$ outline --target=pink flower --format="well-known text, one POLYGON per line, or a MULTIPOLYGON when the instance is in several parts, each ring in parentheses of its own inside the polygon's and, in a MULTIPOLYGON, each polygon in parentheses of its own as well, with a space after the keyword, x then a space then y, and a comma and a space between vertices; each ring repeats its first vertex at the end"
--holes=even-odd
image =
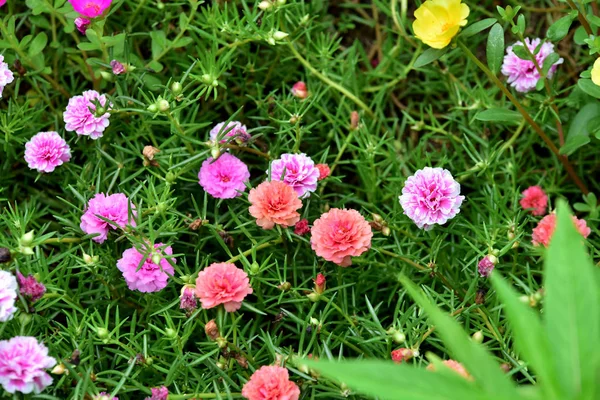
POLYGON ((102 243, 106 240, 109 229, 125 228, 127 225, 136 226, 134 218, 135 217, 134 206, 129 204, 129 200, 125 194, 118 193, 107 196, 103 193, 99 193, 89 200, 87 207, 81 218, 80 228, 87 234, 100 234, 92 239, 98 243, 102 243), (112 221, 110 223, 102 219, 102 218, 112 221), (130 209, 132 217, 128 217, 130 209))
POLYGON ((487 255, 479 261, 478 266, 478 271, 480 275, 480 276, 485 278, 489 276, 495 267, 495 265, 498 261, 496 257, 493 255, 487 255))
POLYGON ((223 153, 216 161, 211 157, 203 162, 198 175, 199 183, 205 191, 215 198, 224 199, 229 199, 241 196, 246 189, 245 183, 249 181, 250 175, 248 168, 245 163, 236 157, 228 153, 223 153))
POLYGON ((326 260, 331 261, 343 267, 347 267, 352 264, 351 257, 360 255, 368 250, 371 246, 372 231, 370 225, 358 211, 351 209, 339 209, 335 208, 324 214, 314 222, 311 232, 311 246, 318 256, 322 257, 326 260))
POLYGON ((76 27, 81 34, 85 35, 88 28, 91 23, 90 19, 79 17, 77 17, 74 21, 74 23, 76 27))
POLYGON ((311 158, 304 154, 282 154, 280 159, 275 160, 271 163, 270 174, 269 176, 270 180, 280 180, 291 186, 296 192, 300 198, 309 197, 311 192, 315 191, 317 187, 317 183, 320 173, 311 158))
MULTIPOLYGON (((453 370, 463 377, 469 380, 470 380, 474 379, 472 377, 467 371, 462 364, 454 360, 449 359, 451 360, 444 360, 443 363, 444 364, 449 368, 453 370)), ((428 364, 427 369, 431 371, 435 371, 436 369, 434 364, 428 364)))
POLYGON ((393 350, 391 353, 391 357, 394 362, 398 364, 408 361, 414 356, 414 352, 412 349, 404 348, 398 348, 400 349, 393 350))
POLYGON ((14 81, 14 76, 12 72, 9 68, 7 63, 4 62, 4 56, 0 54, 0 99, 2 98, 2 94, 5 87, 6 86, 14 81))
POLYGON ((295 383, 289 380, 288 369, 278 366, 264 366, 253 373, 250 379, 242 388, 242 396, 249 400, 298 400, 300 395, 300 389, 295 383))
POLYGON ((104 108, 112 106, 104 94, 100 95, 97 91, 89 90, 82 93, 82 95, 72 97, 67 105, 66 110, 63 114, 63 118, 66 125, 65 129, 68 131, 74 131, 79 135, 89 136, 94 140, 103 136, 103 132, 109 125, 110 114, 106 112, 99 116, 95 115, 96 106, 95 103, 98 102, 104 108))
POLYGON ((36 279, 33 275, 29 275, 25 277, 19 272, 17 272, 17 276, 19 287, 20 293, 25 297, 29 297, 33 303, 41 298, 42 298, 46 291, 45 286, 36 279))
POLYGON ((111 4, 113 0, 69 0, 75 11, 84 16, 90 18, 94 18, 100 16, 111 4))
POLYGON ((283 182, 275 180, 276 181, 266 181, 254 188, 250 190, 248 198, 251 204, 249 211, 252 216, 256 218, 257 225, 265 229, 272 229, 276 223, 286 228, 295 225, 300 219, 300 215, 296 210, 302 207, 302 203, 297 194, 292 187, 283 182))
POLYGON ((112 60, 110 63, 112 70, 113 74, 117 75, 121 74, 125 72, 125 66, 120 62, 116 60, 112 60))
MULTIPOLYGON (((523 60, 516 55, 513 50, 513 46, 523 46, 523 43, 519 41, 506 49, 506 53, 501 70, 502 74, 508 77, 508 83, 520 92, 529 92, 535 88, 540 76, 534 62, 529 60, 523 60)), ((535 55, 538 66, 542 69, 544 61, 550 54, 554 53, 554 43, 546 42, 541 45, 538 53, 535 55)), ((534 54, 541 41, 539 38, 533 39, 526 38, 525 42, 530 51, 534 54)), ((552 77, 556 70, 558 65, 563 63, 564 59, 560 58, 549 70, 547 74, 548 79, 552 77)))
POLYGON ((298 81, 298 82, 294 84, 291 90, 292 95, 300 99, 304 99, 308 97, 308 91, 306 83, 302 81, 298 81))
POLYGON ((194 286, 190 285, 186 285, 182 287, 180 297, 180 309, 187 311, 185 312, 190 312, 194 311, 197 307, 197 300, 195 296, 195 290, 194 286))
POLYGON ((163 386, 162 387, 156 388, 152 388, 151 390, 152 396, 150 397, 146 397, 146 399, 144 400, 166 400, 168 399, 168 395, 169 393, 167 387, 163 386))
POLYGON ((251 139, 251 135, 247 132, 247 128, 238 121, 231 121, 225 127, 225 122, 219 123, 212 128, 209 135, 210 136, 210 140, 216 143, 218 138, 220 143, 227 143, 233 141, 237 142, 238 144, 242 144, 246 143, 251 139))
POLYGON ((530 211, 533 215, 537 216, 541 216, 545 214, 548 202, 548 197, 547 195, 540 186, 531 186, 522 192, 523 197, 520 201, 520 205, 525 209, 530 211))
POLYGON ((433 168, 428 167, 419 170, 412 176, 408 178, 402 191, 402 195, 399 197, 400 203, 406 215, 421 229, 430 230, 436 224, 443 225, 459 213, 464 196, 460 196, 460 186, 454 179, 449 171, 441 168, 433 168))
POLYGON ((18 336, 8 340, 0 341, 0 383, 6 391, 13 394, 17 391, 26 394, 33 392, 38 394, 46 387, 52 383, 52 379, 45 369, 51 368, 56 364, 56 360, 48 355, 48 349, 34 337, 18 336))
POLYGON ((13 275, 6 271, 0 270, 0 322, 5 322, 11 319, 16 311, 15 302, 17 295, 17 281, 13 275))
POLYGON ((40 172, 44 172, 48 173, 53 172, 55 168, 70 160, 71 156, 70 148, 66 142, 57 132, 51 131, 47 132, 40 132, 33 136, 25 145, 25 153, 24 157, 30 169, 36 169, 40 172))
POLYGON ((0 0, 0 7, 4 6, 7 0, 0 0))
POLYGON ((97 395, 93 397, 93 400, 119 400, 118 397, 112 397, 106 392, 102 392, 97 395))
POLYGON ((315 167, 317 168, 319 172, 319 176, 318 179, 319 181, 324 179, 328 177, 329 176, 331 172, 330 167, 326 164, 317 164, 315 167))
MULTIPOLYGON (((548 248, 556 227, 556 214, 552 213, 547 215, 538 223, 537 227, 533 229, 532 236, 532 242, 534 246, 544 245, 543 246, 548 248)), ((573 222, 580 234, 586 239, 592 231, 587 225, 585 220, 581 220, 572 215, 573 222)))
POLYGON ((165 254, 169 256, 173 254, 170 246, 165 247, 163 243, 158 243, 153 246, 154 251, 150 252, 151 249, 145 247, 141 252, 134 247, 128 249, 123 252, 122 258, 117 261, 117 267, 123 274, 123 276, 130 290, 137 290, 141 292, 156 292, 161 290, 167 286, 167 280, 175 273, 172 264, 176 263, 176 259, 173 257, 164 258, 165 254))
POLYGON ((309 228, 308 220, 304 219, 302 219, 295 224, 294 229, 294 233, 297 235, 302 236, 308 234, 310 231, 310 226, 309 228))
POLYGON ((239 309, 245 297, 254 292, 250 286, 248 276, 245 271, 237 267, 231 263, 213 263, 199 273, 196 282, 196 295, 200 300, 202 308, 209 309, 222 304, 227 312, 233 312, 239 309))

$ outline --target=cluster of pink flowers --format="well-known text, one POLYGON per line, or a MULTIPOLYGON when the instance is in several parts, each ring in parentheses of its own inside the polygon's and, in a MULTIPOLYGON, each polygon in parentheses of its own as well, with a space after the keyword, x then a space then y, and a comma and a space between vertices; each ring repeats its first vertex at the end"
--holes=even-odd
POLYGON ((53 172, 56 167, 68 162, 71 158, 70 148, 64 139, 56 132, 51 131, 49 132, 40 132, 31 138, 25 145, 25 153, 24 157, 30 169, 36 169, 40 172, 47 173, 53 172))
POLYGON ((238 310, 241 306, 242 302, 246 296, 253 293, 248 276, 245 271, 237 267, 231 263, 214 263, 198 273, 195 290, 196 296, 200 301, 202 308, 209 309, 222 304, 227 312, 233 312, 238 310))
POLYGON ((35 338, 31 337, 18 336, 8 340, 0 341, 0 385, 9 393, 13 394, 18 391, 25 394, 32 393, 38 394, 46 387, 52 383, 52 379, 45 369, 51 368, 56 364, 56 360, 48 355, 48 349, 35 338))
POLYGON ((223 153, 215 160, 211 157, 204 161, 198 175, 199 182, 203 189, 213 197, 221 199, 231 199, 242 195, 246 188, 246 182, 250 180, 250 175, 247 165, 236 157, 228 153, 223 153))
POLYGON ((309 197, 311 192, 315 191, 317 187, 317 182, 320 176, 320 171, 316 168, 312 159, 305 154, 282 154, 280 159, 274 160, 271 164, 270 171, 267 171, 270 180, 279 180, 284 182, 293 188, 300 198, 309 197))
POLYGON ((18 295, 17 290, 18 290, 17 281, 13 275, 6 271, 0 270, 0 322, 11 320, 16 310, 15 301, 18 295))
POLYGON ((14 81, 14 76, 12 72, 9 68, 7 63, 4 62, 4 56, 0 54, 0 100, 2 97, 3 91, 5 87, 6 86, 14 81))
POLYGON ((154 292, 162 290, 167 284, 168 278, 174 274, 174 269, 172 265, 177 261, 174 257, 164 257, 164 255, 170 256, 173 254, 172 248, 161 243, 156 243, 153 248, 145 249, 143 253, 134 247, 128 249, 123 252, 122 258, 118 260, 117 267, 123 274, 123 276, 130 290, 137 290, 141 292, 154 292))
POLYGON ((289 380, 288 369, 278 366, 264 366, 254 372, 250 379, 242 388, 242 396, 249 400, 264 400, 268 399, 277 400, 298 400, 300 395, 300 389, 295 383, 289 380))
POLYGON ((115 230, 119 228, 123 229, 128 225, 135 226, 135 207, 130 202, 126 195, 118 193, 107 196, 103 193, 99 193, 89 200, 87 207, 81 218, 80 228, 87 234, 99 234, 91 240, 102 243, 107 239, 108 232, 111 229, 115 230))
POLYGON ((103 136, 103 132, 109 125, 110 113, 107 112, 106 108, 112 106, 105 95, 92 90, 83 91, 82 95, 71 97, 63 115, 66 131, 74 131, 79 135, 88 136, 92 139, 97 139, 103 136), (97 112, 96 103, 100 105, 104 110, 99 113, 97 112))

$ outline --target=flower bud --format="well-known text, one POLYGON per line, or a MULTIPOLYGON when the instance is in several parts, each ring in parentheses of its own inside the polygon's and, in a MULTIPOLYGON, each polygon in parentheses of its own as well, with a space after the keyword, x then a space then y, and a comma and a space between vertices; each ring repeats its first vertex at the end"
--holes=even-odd
POLYGON ((321 297, 318 293, 312 292, 308 294, 307 293, 307 298, 308 297, 310 301, 315 302, 319 301, 321 297))
POLYGON ((171 328, 167 328, 166 330, 165 328, 165 336, 170 339, 174 339, 177 338, 177 331, 171 328))
POLYGON ((100 71, 100 75, 104 81, 112 82, 113 80, 113 74, 110 73, 106 71, 100 71))
POLYGON ((277 31, 273 33, 273 38, 278 41, 280 41, 286 38, 290 34, 281 31, 277 31))
POLYGON ((259 8, 264 11, 272 7, 273 6, 271 2, 269 1, 263 0, 265 1, 261 1, 258 5, 259 8))
POLYGON ((310 18, 310 16, 311 15, 307 14, 303 16, 300 21, 300 25, 304 25, 307 24, 310 18))
POLYGON ((96 330, 97 337, 103 340, 107 339, 109 336, 109 332, 106 328, 102 327, 97 327, 96 330))
POLYGON ((220 337, 216 338, 216 342, 219 348, 223 348, 227 347, 228 343, 226 339, 222 337, 218 336, 220 337))
POLYGON ((204 329, 206 334, 209 339, 213 340, 213 341, 218 339, 221 335, 220 334, 218 326, 215 321, 215 319, 211 320, 206 324, 204 329))
POLYGON ((171 171, 168 171, 165 177, 166 182, 170 184, 174 183, 176 181, 177 177, 177 175, 171 171))
POLYGON ((388 236, 390 236, 391 232, 390 228, 387 226, 383 226, 381 230, 382 234, 387 237, 388 236))
POLYGON ((286 4, 286 0, 276 0, 278 6, 281 6, 286 4))
POLYGON ((19 242, 20 245, 23 246, 31 246, 33 243, 35 237, 34 234, 34 230, 32 230, 22 235, 22 236, 19 242))
POLYGON ((83 260, 87 265, 91 265, 98 261, 99 260, 98 256, 93 256, 93 257, 85 253, 83 253, 83 257, 82 255, 83 260))
POLYGON ((260 266, 257 262, 253 262, 250 267, 250 271, 251 275, 255 275, 259 273, 260 271, 260 266))
POLYGON ((147 107, 147 110, 153 113, 156 113, 158 110, 158 108, 156 104, 152 104, 147 107))
POLYGON ((167 100, 163 99, 159 99, 157 103, 157 107, 159 111, 163 112, 167 112, 169 110, 170 106, 169 102, 167 100))
POLYGON ((291 288, 292 287, 291 283, 286 281, 287 282, 283 282, 277 287, 281 290, 284 291, 289 291, 291 288))
POLYGON ((220 149, 218 146, 214 146, 216 147, 211 148, 211 155, 213 159, 217 159, 220 155, 221 154, 220 149))
POLYGON ((307 98, 309 94, 306 83, 302 81, 297 81, 292 87, 291 91, 292 95, 300 99, 303 99, 307 98))
POLYGON ((482 343, 484 338, 483 334, 481 330, 480 330, 476 332, 472 335, 472 340, 477 343, 482 343))
POLYGON ((406 340, 406 336, 401 332, 399 331, 395 331, 397 332, 393 333, 392 338, 396 343, 401 343, 405 341, 406 340))
POLYGON ((68 371, 63 363, 59 363, 61 364, 57 364, 51 371, 52 374, 57 375, 61 375, 67 373, 68 375, 68 371))
POLYGON ((355 130, 357 129, 359 125, 360 119, 359 113, 356 111, 352 111, 351 113, 350 124, 350 128, 351 130, 355 130))
POLYGON ((162 259, 163 258, 161 254, 157 253, 154 253, 151 258, 152 262, 157 265, 159 265, 162 259))
POLYGON ((201 81, 206 84, 208 85, 212 83, 212 82, 216 79, 211 76, 213 75, 207 74, 203 74, 201 77, 201 81))
POLYGON ((183 88, 181 83, 176 81, 177 82, 173 82, 171 86, 171 90, 174 96, 179 96, 182 92, 183 88))

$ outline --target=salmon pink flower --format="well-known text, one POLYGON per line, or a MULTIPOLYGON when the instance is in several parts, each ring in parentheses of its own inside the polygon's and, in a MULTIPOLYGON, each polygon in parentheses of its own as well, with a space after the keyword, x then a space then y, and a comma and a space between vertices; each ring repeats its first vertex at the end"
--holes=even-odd
POLYGON ((174 269, 171 264, 177 263, 175 257, 165 257, 164 255, 170 256, 173 254, 170 246, 165 247, 163 243, 158 243, 153 246, 153 249, 147 248, 140 251, 134 247, 128 249, 123 252, 122 258, 117 261, 117 267, 123 274, 123 276, 130 290, 137 290, 141 292, 156 292, 161 290, 166 287, 169 277, 174 274, 174 269))
POLYGON ((250 190, 248 198, 251 204, 249 211, 252 216, 256 218, 257 225, 265 229, 272 229, 276 223, 286 228, 295 225, 300 219, 300 215, 296 210, 302 207, 302 203, 297 194, 292 187, 281 181, 273 180, 275 181, 266 181, 254 188, 250 190))
POLYGON ((72 97, 69 101, 66 110, 63 114, 63 118, 66 125, 65 129, 68 131, 74 131, 79 135, 89 136, 94 140, 102 137, 104 131, 109 124, 110 113, 105 112, 101 115, 97 115, 96 110, 96 103, 98 103, 104 108, 112 106, 104 94, 101 95, 97 92, 93 90, 83 91, 82 95, 72 97))
MULTIPOLYGON (((556 227, 556 213, 552 213, 547 215, 538 223, 537 227, 533 229, 532 236, 532 242, 534 246, 544 245, 543 246, 548 248, 556 227)), ((587 226, 586 221, 573 216, 571 217, 579 233, 585 238, 587 238, 591 232, 591 229, 587 226)))
POLYGON ((103 243, 107 238, 108 231, 111 229, 125 228, 126 225, 136 226, 135 221, 132 217, 136 216, 134 210, 134 206, 129 204, 129 199, 123 193, 117 193, 107 196, 103 193, 99 193, 89 200, 87 207, 81 218, 80 228, 87 234, 100 234, 92 239, 98 243, 103 243), (131 209, 131 219, 129 215, 131 209))
POLYGON ((370 225, 358 211, 351 209, 341 209, 333 208, 315 221, 311 230, 311 246, 318 256, 322 257, 326 260, 331 261, 343 267, 347 267, 352 264, 351 257, 360 255, 368 250, 371 246, 372 231, 370 225))
POLYGON ((13 275, 6 271, 0 270, 0 322, 5 322, 11 319, 16 311, 15 302, 17 295, 17 281, 13 275))
POLYGON ((288 369, 278 366, 263 366, 254 373, 246 384, 242 387, 242 396, 249 400, 298 400, 300 395, 300 389, 295 383, 289 380, 288 369))
POLYGON ((533 215, 537 216, 541 216, 545 214, 548 202, 548 196, 540 186, 531 186, 522 192, 523 197, 520 201, 520 205, 525 209, 530 211, 533 215))
POLYGON ((7 63, 4 62, 4 56, 0 54, 0 99, 2 98, 2 94, 5 87, 6 86, 14 81, 14 76, 12 72, 9 68, 7 63))
POLYGON ((25 153, 24 157, 30 169, 35 169, 40 172, 47 173, 53 172, 55 168, 70 160, 71 156, 70 148, 64 139, 56 132, 51 131, 49 132, 40 132, 33 136, 25 145, 25 153))
POLYGON ((270 180, 279 180, 284 182, 291 186, 296 192, 300 198, 309 197, 311 192, 316 190, 320 172, 316 167, 312 159, 305 154, 282 154, 280 159, 275 160, 271 163, 270 174, 270 180))
POLYGON ((19 392, 26 394, 34 392, 38 394, 53 382, 52 377, 44 370, 52 367, 56 364, 56 360, 48 355, 48 349, 42 344, 38 342, 36 338, 24 336, 18 336, 8 340, 4 340, 0 341, 0 385, 9 393, 13 394, 19 392))
POLYGON ((68 0, 71 4, 76 12, 86 17, 90 18, 94 18, 100 16, 111 4, 113 0, 68 0))
POLYGON ((215 160, 211 157, 203 162, 198 175, 199 179, 199 183, 205 191, 215 198, 224 199, 229 199, 241 196, 246 189, 245 183, 249 181, 250 175, 248 168, 245 163, 236 157, 228 153, 223 153, 220 157, 215 160))
POLYGON ((213 263, 199 273, 196 282, 196 295, 200 300, 202 308, 209 309, 222 304, 227 312, 233 312, 239 309, 245 297, 254 292, 250 286, 248 276, 245 271, 237 267, 231 263, 213 263))

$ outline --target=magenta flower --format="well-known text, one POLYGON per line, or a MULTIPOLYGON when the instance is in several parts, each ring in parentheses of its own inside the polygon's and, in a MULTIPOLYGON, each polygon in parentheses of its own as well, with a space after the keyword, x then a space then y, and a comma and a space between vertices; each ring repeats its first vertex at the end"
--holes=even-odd
POLYGON ((219 123, 212 128, 209 135, 210 136, 210 140, 216 143, 218 138, 220 138, 220 143, 227 143, 233 141, 238 142, 238 144, 242 144, 246 143, 251 139, 251 135, 247 132, 247 128, 238 121, 231 121, 225 127, 225 122, 219 123))
POLYGON ((419 170, 412 176, 408 178, 403 189, 399 200, 405 214, 421 229, 430 230, 436 224, 443 225, 449 220, 455 217, 460 211, 460 207, 465 197, 460 195, 460 186, 454 179, 449 171, 441 168, 435 168, 427 167, 419 170))
POLYGON ((33 275, 29 275, 25 277, 19 272, 17 272, 17 278, 21 295, 30 298, 33 303, 41 298, 42 298, 46 291, 45 286, 36 279, 33 275))
POLYGON ((15 302, 17 295, 17 281, 13 275, 6 271, 0 270, 0 322, 5 322, 11 319, 16 311, 15 302))
POLYGON ((125 66, 120 62, 116 60, 112 60, 110 63, 112 70, 113 74, 118 75, 119 75, 125 72, 125 66))
POLYGON ((106 112, 99 116, 95 114, 96 107, 95 103, 98 102, 104 108, 112 106, 104 94, 100 95, 97 91, 89 90, 82 93, 82 95, 72 97, 67 105, 66 110, 63 114, 63 118, 66 125, 65 129, 68 131, 74 131, 79 135, 89 136, 93 139, 97 139, 103 136, 103 132, 109 125, 110 114, 106 112))
POLYGON ((4 6, 7 0, 0 0, 0 7, 4 6))
POLYGON ((197 300, 195 294, 195 287, 192 285, 186 285, 182 287, 180 297, 180 309, 187 311, 185 312, 190 312, 194 311, 197 307, 197 300))
POLYGON ((0 99, 2 98, 2 94, 5 87, 6 86, 14 81, 14 76, 12 72, 9 68, 7 63, 4 62, 4 56, 0 54, 0 99))
MULTIPOLYGON (((167 284, 168 278, 174 274, 174 269, 171 264, 177 263, 175 257, 164 258, 165 254, 169 256, 173 254, 170 246, 165 246, 161 243, 154 244, 154 251, 149 254, 144 254, 134 247, 124 251, 122 257, 117 263, 117 268, 121 271, 130 290, 138 290, 141 292, 156 292, 162 290, 167 284)), ((145 253, 151 249, 143 249, 145 253)))
MULTIPOLYGON (((535 88, 540 76, 534 62, 529 60, 523 60, 516 55, 513 50, 513 46, 523 46, 523 43, 519 41, 506 49, 506 53, 501 70, 502 74, 508 77, 508 83, 520 92, 529 92, 535 88)), ((550 54, 554 53, 554 43, 546 42, 541 45, 538 53, 535 56, 539 67, 542 68, 544 61, 550 54)), ((526 38, 525 41, 528 48, 534 54, 541 41, 539 38, 533 39, 526 38)), ((551 78, 555 72, 558 65, 563 63, 564 60, 561 58, 551 66, 546 77, 551 78)))
POLYGON ((53 380, 49 374, 44 369, 51 368, 56 364, 56 360, 48 355, 48 349, 34 337, 18 336, 8 340, 0 341, 0 385, 9 393, 20 392, 26 394, 33 392, 39 394, 43 389, 51 384, 53 380))
POLYGON ((271 163, 270 176, 270 180, 277 180, 282 181, 293 188, 300 198, 310 197, 310 193, 316 190, 320 172, 316 167, 312 159, 305 154, 282 154, 280 159, 275 160, 271 163))
POLYGON ((100 16, 111 4, 113 0, 68 0, 71 4, 76 12, 86 17, 90 18, 94 18, 100 16))
POLYGON ((77 17, 74 21, 74 23, 79 32, 84 35, 86 34, 87 29, 91 23, 89 19, 81 17, 77 17))
POLYGON ((123 228, 127 225, 136 226, 134 218, 136 214, 132 203, 131 206, 129 200, 123 193, 118 193, 107 196, 103 193, 99 193, 89 200, 87 207, 81 218, 80 228, 87 234, 100 234, 92 239, 98 243, 102 243, 106 240, 109 229, 114 229, 123 228), (128 215, 131 209, 131 217, 128 215), (106 219, 112 221, 107 223, 106 219))
POLYGON ((71 156, 70 148, 66 142, 57 132, 50 131, 48 132, 40 132, 31 138, 25 145, 25 153, 24 157, 30 169, 36 169, 40 172, 48 173, 53 172, 55 168, 70 160, 71 156))
POLYGON ((246 190, 245 182, 248 182, 250 175, 248 168, 243 162, 236 157, 228 153, 223 153, 216 161, 211 157, 204 161, 198 175, 199 183, 207 193, 216 198, 223 199, 231 199, 239 196, 246 190))
POLYGON ((169 393, 167 387, 163 386, 162 387, 156 388, 152 388, 151 390, 152 396, 150 397, 146 397, 146 399, 144 400, 166 400, 168 399, 168 395, 169 393))
POLYGON ((497 258, 493 255, 487 255, 479 261, 478 266, 478 271, 480 275, 480 276, 485 278, 489 276, 495 267, 496 263, 498 262, 497 258))

